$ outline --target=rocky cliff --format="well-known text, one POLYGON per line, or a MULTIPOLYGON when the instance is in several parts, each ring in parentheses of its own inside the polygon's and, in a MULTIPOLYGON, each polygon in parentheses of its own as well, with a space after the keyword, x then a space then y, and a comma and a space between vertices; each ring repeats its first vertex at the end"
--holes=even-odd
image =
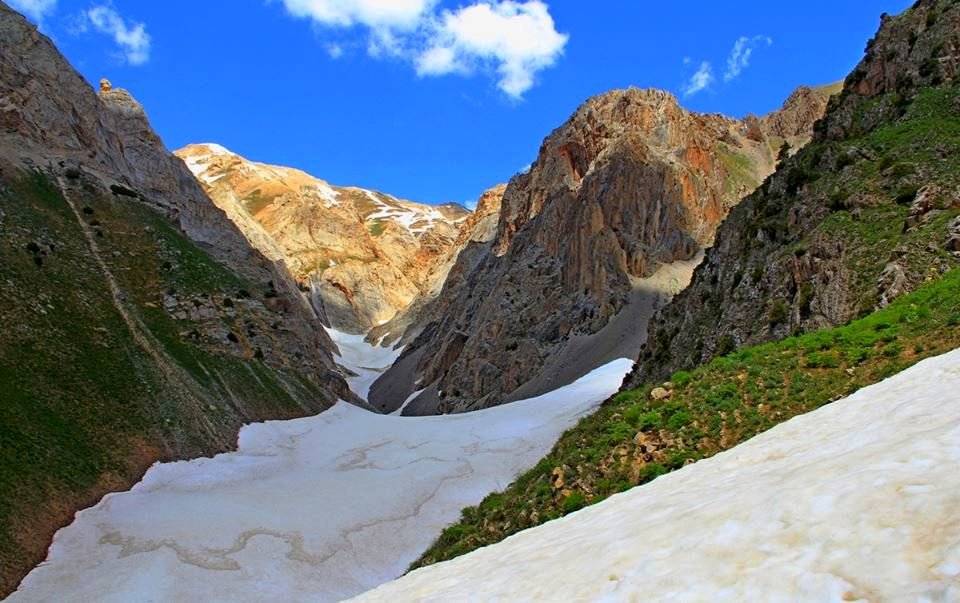
POLYGON ((883 15, 880 30, 867 47, 865 57, 846 80, 842 94, 832 99, 825 118, 819 122, 812 143, 784 163, 774 176, 734 210, 718 232, 716 243, 695 275, 693 284, 656 317, 649 332, 649 341, 627 386, 636 387, 748 345, 841 324, 890 303, 893 299, 956 265, 955 252, 960 249, 958 155, 960 143, 957 71, 960 66, 960 8, 955 3, 921 0, 900 16, 883 15))
POLYGON ((530 171, 512 178, 504 193, 496 231, 489 243, 461 255, 436 303, 446 311, 432 314, 399 361, 371 391, 371 401, 384 408, 412 393, 412 382, 425 391, 405 411, 413 414, 470 410, 536 394, 577 378, 610 356, 635 355, 639 349, 638 337, 654 307, 685 284, 683 270, 651 280, 665 266, 695 263, 701 251, 712 243, 715 230, 732 207, 773 171, 784 134, 801 136, 800 119, 818 114, 819 99, 808 112, 797 108, 818 93, 804 93, 789 104, 792 117, 736 120, 718 115, 697 115, 682 109, 674 97, 662 91, 633 89, 603 94, 586 102, 569 121, 546 139, 530 171), (620 314, 617 328, 601 333, 620 314), (537 372, 550 377, 530 383, 537 372))
POLYGON ((298 170, 252 162, 215 144, 191 145, 176 152, 187 164, 211 197, 265 255, 285 262, 303 289, 311 291, 316 306, 337 329, 363 333, 394 318, 416 299, 441 285, 445 273, 434 270, 435 263, 454 246, 462 224, 471 213, 457 204, 431 206, 405 201, 382 193, 354 187, 336 187, 298 170))
POLYGON ((234 447, 241 424, 269 419, 297 417, 321 412, 339 398, 355 401, 332 358, 333 347, 318 318, 284 266, 253 248, 225 214, 212 203, 182 162, 167 152, 141 107, 130 94, 104 83, 98 95, 47 39, 18 14, 0 2, 0 262, 4 267, 0 288, 0 468, 0 592, 8 592, 31 565, 40 561, 54 531, 109 490, 129 488, 154 461, 214 454, 234 447))

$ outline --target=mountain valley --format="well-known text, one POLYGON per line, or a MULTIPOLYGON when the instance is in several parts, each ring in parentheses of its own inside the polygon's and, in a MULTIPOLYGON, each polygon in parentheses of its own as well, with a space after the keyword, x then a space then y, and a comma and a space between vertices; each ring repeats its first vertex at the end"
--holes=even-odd
POLYGON ((213 141, 169 151, 134 95, 104 79, 97 90, 70 64, 45 31, 0 0, 0 586, 9 601, 514 600, 955 600, 960 579, 956 436, 960 433, 960 355, 960 1, 919 0, 899 15, 884 14, 860 61, 841 83, 798 87, 775 112, 738 118, 687 110, 670 91, 629 87, 592 96, 544 139, 531 165, 466 205, 418 203, 355 183, 343 187, 298 169, 248 159, 213 141))

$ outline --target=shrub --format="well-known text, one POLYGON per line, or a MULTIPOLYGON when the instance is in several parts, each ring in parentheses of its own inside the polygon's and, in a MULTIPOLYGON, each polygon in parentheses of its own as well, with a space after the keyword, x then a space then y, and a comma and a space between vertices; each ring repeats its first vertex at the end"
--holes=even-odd
POLYGON ((855 159, 849 154, 843 151, 836 159, 835 163, 835 167, 838 172, 848 166, 855 164, 855 159))
POLYGON ((586 500, 583 494, 579 491, 575 491, 563 501, 563 513, 566 514, 574 512, 582 508, 586 505, 586 500))
POLYGON ((771 327, 774 327, 787 322, 789 310, 787 304, 782 300, 776 300, 771 307, 769 314, 769 323, 771 327))
POLYGON ((686 371, 676 371, 671 377, 671 382, 677 387, 683 387, 690 383, 692 378, 690 373, 686 371))
POLYGON ((716 352, 718 356, 724 356, 736 350, 736 343, 732 335, 727 334, 718 339, 716 352))
POLYGON ((667 424, 667 428, 676 432, 693 422, 693 418, 692 414, 685 410, 683 410, 674 414, 670 418, 667 424))

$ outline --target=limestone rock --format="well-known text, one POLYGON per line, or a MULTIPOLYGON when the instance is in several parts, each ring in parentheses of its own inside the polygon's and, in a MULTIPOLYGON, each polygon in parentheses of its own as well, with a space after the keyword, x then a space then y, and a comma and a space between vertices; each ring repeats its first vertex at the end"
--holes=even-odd
MULTIPOLYGON (((435 405, 456 412, 494 405, 509 399, 551 360, 565 355, 586 357, 567 346, 597 334, 630 303, 640 281, 677 262, 693 262, 713 241, 715 230, 728 212, 774 170, 779 142, 767 133, 765 121, 755 118, 749 123, 715 115, 697 115, 684 110, 673 96, 663 91, 630 89, 607 93, 588 100, 572 117, 545 140, 529 172, 516 175, 505 188, 495 233, 488 242, 467 246, 459 255, 434 306, 443 311, 424 315, 413 330, 418 336, 407 345, 398 367, 382 379, 387 382, 415 361, 414 378, 436 398, 435 405)), ((791 120, 771 121, 782 132, 807 133, 813 124, 798 125, 804 112, 791 120)), ((589 358, 572 374, 558 369, 555 386, 589 369, 589 358)))
POLYGON ((337 329, 363 333, 394 318, 417 298, 439 288, 445 273, 435 271, 435 264, 456 246, 462 225, 471 218, 470 212, 456 204, 431 206, 405 201, 383 193, 352 187, 336 187, 299 170, 253 162, 216 144, 191 145, 176 152, 213 199, 264 255, 285 263, 303 289, 310 290, 318 311, 337 329))

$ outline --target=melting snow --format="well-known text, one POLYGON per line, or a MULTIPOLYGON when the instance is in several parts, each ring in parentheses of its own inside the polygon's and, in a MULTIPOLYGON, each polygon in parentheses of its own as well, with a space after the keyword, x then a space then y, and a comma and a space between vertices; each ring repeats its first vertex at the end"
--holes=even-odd
POLYGON ((960 601, 960 350, 923 362, 901 374, 809 414, 795 418, 731 450, 586 509, 455 560, 420 570, 359 598, 364 601, 686 601, 960 601))
MULTIPOLYGON (((470 414, 438 417, 410 418, 376 415, 343 402, 314 418, 250 425, 240 433, 239 451, 209 459, 155 465, 131 491, 106 496, 97 506, 79 513, 72 525, 58 532, 47 560, 26 578, 10 601, 86 601, 131 603, 154 601, 334 601, 355 595, 402 574, 465 506, 476 504, 488 493, 502 488, 547 453, 560 434, 616 390, 633 362, 621 358, 574 383, 544 396, 470 414)), ((383 360, 348 336, 335 334, 346 365, 377 365, 383 360)), ((365 376, 350 384, 361 392, 368 387, 365 376)))
POLYGON ((438 222, 442 223, 450 221, 439 211, 432 207, 416 206, 396 200, 393 200, 394 204, 388 204, 368 190, 364 190, 365 195, 376 204, 380 209, 366 217, 367 221, 371 221, 387 219, 401 225, 412 234, 417 235, 422 234, 436 227, 438 222))
POLYGON ((396 360, 402 352, 403 348, 396 349, 374 346, 366 343, 363 335, 353 335, 341 332, 334 329, 326 329, 329 335, 341 352, 339 356, 341 364, 353 372, 358 373, 356 377, 346 378, 351 390, 366 401, 370 387, 396 360))

